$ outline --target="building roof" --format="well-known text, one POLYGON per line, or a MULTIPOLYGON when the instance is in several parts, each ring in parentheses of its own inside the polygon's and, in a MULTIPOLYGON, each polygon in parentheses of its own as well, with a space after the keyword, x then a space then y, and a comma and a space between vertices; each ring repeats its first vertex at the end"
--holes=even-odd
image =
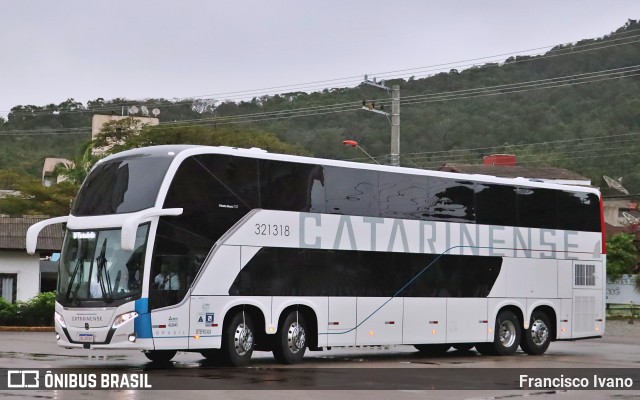
POLYGON ((548 167, 533 167, 516 165, 512 166, 490 165, 478 164, 468 165, 445 164, 439 168, 440 171, 455 172, 469 174, 478 174, 489 175, 508 178, 517 178, 519 177, 533 179, 538 179, 553 182, 581 185, 591 185, 590 179, 579 174, 562 168, 548 167))
MULTIPOLYGON (((27 216, 25 217, 0 217, 0 250, 26 250, 26 234, 28 227, 49 217, 41 217, 27 216)), ((46 251, 57 251, 61 250, 64 232, 60 224, 46 226, 40 233, 38 240, 37 250, 46 251)))

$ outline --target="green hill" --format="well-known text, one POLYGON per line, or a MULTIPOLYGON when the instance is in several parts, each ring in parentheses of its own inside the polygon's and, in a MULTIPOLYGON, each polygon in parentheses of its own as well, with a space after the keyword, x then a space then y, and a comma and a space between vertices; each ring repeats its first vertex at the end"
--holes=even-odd
MULTIPOLYGON (((445 163, 478 163, 483 155, 494 153, 515 153, 521 164, 566 167, 589 177, 599 185, 602 173, 621 179, 624 185, 633 192, 640 192, 640 33, 640 22, 631 20, 617 31, 598 39, 587 39, 574 44, 557 46, 542 55, 513 57, 501 62, 460 70, 452 70, 424 78, 388 80, 385 85, 399 84, 401 88, 401 163, 406 166, 435 167, 445 163)), ((160 122, 180 129, 180 122, 205 126, 211 131, 232 125, 236 130, 255 129, 275 133, 280 139, 301 145, 313 155, 330 158, 361 158, 362 154, 341 144, 343 139, 355 139, 370 153, 382 160, 389 151, 390 124, 384 116, 360 110, 363 99, 385 106, 385 111, 391 111, 389 95, 381 90, 364 84, 354 88, 330 89, 313 93, 296 92, 258 98, 245 102, 185 100, 178 103, 162 99, 139 101, 116 99, 108 101, 98 99, 85 105, 71 100, 58 105, 14 107, 0 128, 0 169, 22 170, 38 176, 45 156, 71 157, 81 144, 91 138, 88 130, 73 131, 68 129, 89 127, 92 113, 120 113, 123 105, 135 104, 161 108, 160 122), (58 129, 48 135, 39 135, 43 129, 58 129)))

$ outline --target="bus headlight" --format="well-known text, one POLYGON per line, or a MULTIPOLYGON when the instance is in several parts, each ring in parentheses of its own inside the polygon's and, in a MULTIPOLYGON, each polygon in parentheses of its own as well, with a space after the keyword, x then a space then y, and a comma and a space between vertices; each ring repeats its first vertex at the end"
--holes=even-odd
POLYGON ((123 314, 122 314, 116 317, 113 323, 112 328, 116 329, 118 328, 128 321, 138 316, 138 312, 133 311, 123 314))
POLYGON ((55 319, 62 328, 66 329, 67 327, 64 319, 62 315, 56 311, 55 312, 55 319))

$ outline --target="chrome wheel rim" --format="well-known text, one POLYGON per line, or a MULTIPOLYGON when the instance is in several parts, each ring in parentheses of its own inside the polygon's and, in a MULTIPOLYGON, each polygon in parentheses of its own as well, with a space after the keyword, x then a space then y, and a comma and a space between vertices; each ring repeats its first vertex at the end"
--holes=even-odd
POLYGON ((507 348, 511 347, 515 343, 516 337, 516 329, 515 325, 512 321, 506 320, 501 322, 499 331, 499 335, 500 341, 503 346, 507 348))
POLYGON ((547 326, 544 321, 538 319, 533 322, 531 326, 531 336, 532 340, 535 345, 540 346, 544 345, 547 341, 549 336, 549 330, 547 326))
POLYGON ((234 339, 234 344, 236 353, 240 356, 243 356, 252 349, 253 343, 253 334, 250 328, 243 324, 239 324, 235 330, 234 339))
POLYGON ((305 348, 306 342, 306 334, 303 326, 297 322, 293 322, 290 326, 287 333, 287 341, 289 350, 293 353, 297 353, 305 348))

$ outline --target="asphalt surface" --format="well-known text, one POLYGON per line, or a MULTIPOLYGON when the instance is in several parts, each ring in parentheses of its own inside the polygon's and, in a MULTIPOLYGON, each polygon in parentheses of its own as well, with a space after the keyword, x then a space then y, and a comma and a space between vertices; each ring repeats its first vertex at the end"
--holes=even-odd
POLYGON ((275 361, 270 353, 255 352, 250 367, 242 369, 222 369, 205 361, 200 354, 181 352, 167 365, 153 365, 138 351, 90 351, 56 347, 53 333, 31 332, 0 332, 0 367, 5 368, 65 368, 76 371, 120 371, 143 372, 155 381, 155 388, 171 388, 171 391, 145 390, 95 391, 38 390, 3 392, 14 398, 74 399, 89 398, 145 399, 162 397, 255 399, 323 399, 333 397, 356 399, 420 399, 431 398, 454 399, 508 399, 533 396, 537 399, 640 399, 640 392, 624 390, 595 391, 573 390, 500 390, 498 385, 487 390, 425 390, 423 376, 437 379, 438 387, 457 389, 455 382, 460 382, 459 388, 463 389, 469 381, 482 379, 498 382, 509 373, 527 371, 558 371, 569 374, 577 368, 604 368, 608 369, 627 368, 640 371, 640 321, 629 325, 627 321, 607 321, 605 338, 570 342, 553 342, 545 355, 537 357, 529 356, 521 352, 509 357, 481 356, 474 351, 466 352, 450 351, 445 356, 431 357, 422 355, 410 346, 396 346, 388 348, 350 348, 319 352, 309 352, 302 363, 292 366, 282 366, 275 361), (215 392, 194 389, 203 387, 216 388, 215 392), (337 388, 350 390, 326 390, 337 388))

